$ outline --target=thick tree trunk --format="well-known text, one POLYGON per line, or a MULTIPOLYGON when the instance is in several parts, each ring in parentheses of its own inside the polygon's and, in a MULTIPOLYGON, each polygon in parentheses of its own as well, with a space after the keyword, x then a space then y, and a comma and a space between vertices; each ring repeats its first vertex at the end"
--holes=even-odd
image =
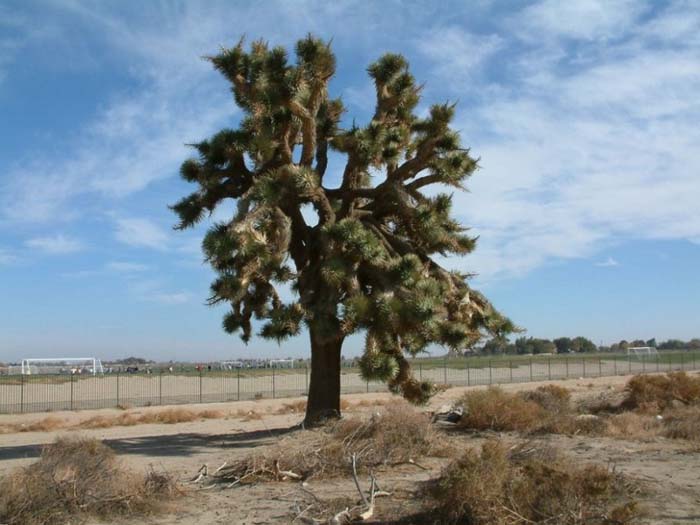
POLYGON ((327 419, 340 417, 340 377, 341 351, 343 338, 340 334, 336 337, 321 336, 319 329, 312 324, 310 328, 311 350, 311 372, 308 399, 305 419, 304 423, 306 427, 320 425, 327 419))

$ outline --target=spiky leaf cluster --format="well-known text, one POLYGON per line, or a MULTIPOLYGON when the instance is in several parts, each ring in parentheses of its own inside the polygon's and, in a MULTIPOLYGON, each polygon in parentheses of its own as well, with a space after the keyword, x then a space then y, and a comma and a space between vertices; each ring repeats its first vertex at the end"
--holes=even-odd
POLYGON ((451 126, 456 106, 449 104, 433 105, 425 119, 414 115, 421 91, 402 56, 388 53, 367 68, 376 89, 376 110, 368 124, 343 130, 339 123, 344 110, 341 100, 328 98, 328 84, 335 71, 335 59, 329 45, 309 35, 297 44, 293 63, 284 49, 256 40, 247 51, 243 42, 208 59, 230 81, 235 101, 245 114, 237 130, 224 130, 194 146, 197 156, 182 163, 181 174, 186 181, 197 184, 197 190, 172 207, 180 218, 179 229, 197 224, 226 199, 237 199, 238 211, 228 221, 212 226, 202 243, 205 257, 219 275, 212 284, 210 303, 227 303, 232 307, 222 323, 228 332, 240 331, 246 342, 252 335, 252 319, 263 321, 259 336, 279 340, 298 334, 304 322, 317 334, 339 340, 359 329, 367 333, 361 368, 363 377, 387 381, 391 389, 418 403, 427 399, 432 392, 431 385, 414 380, 407 358, 436 343, 457 350, 473 344, 485 333, 501 336, 515 329, 510 321, 499 314, 483 296, 468 286, 467 275, 447 271, 434 261, 433 255, 466 254, 474 249, 476 240, 451 215, 452 195, 425 191, 430 186, 460 188, 478 166, 451 126), (330 150, 347 156, 340 187, 330 188, 323 184, 330 150), (276 286, 289 281, 298 293, 297 300, 285 305, 276 286), (301 208, 311 205, 319 217, 318 225, 307 224, 301 208), (380 183, 372 182, 377 169, 385 174, 380 183))

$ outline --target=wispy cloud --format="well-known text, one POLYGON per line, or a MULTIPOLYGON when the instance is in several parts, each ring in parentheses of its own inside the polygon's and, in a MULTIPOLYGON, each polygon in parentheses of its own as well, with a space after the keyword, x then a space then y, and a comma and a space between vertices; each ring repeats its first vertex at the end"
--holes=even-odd
POLYGON ((638 17, 649 7, 639 0, 568 0, 564 2, 556 0, 545 0, 531 4, 512 19, 514 28, 520 35, 539 40, 549 38, 564 38, 588 40, 616 38, 634 25, 638 17))
POLYGON ((106 264, 105 267, 106 270, 111 272, 124 273, 128 274, 133 273, 137 273, 144 272, 150 268, 146 265, 132 262, 122 261, 113 261, 106 264))
POLYGON ((158 250, 165 250, 168 246, 168 236, 165 230, 150 219, 140 218, 120 218, 116 219, 115 230, 115 236, 118 241, 131 246, 151 248, 158 250))
POLYGON ((595 263, 595 266, 602 267, 615 267, 619 266, 619 262, 615 259, 609 256, 606 260, 598 262, 595 263))
POLYGON ((191 298, 191 294, 185 291, 181 290, 176 291, 166 290, 162 283, 158 280, 139 280, 128 283, 128 288, 130 292, 136 299, 140 301, 156 303, 166 305, 176 305, 188 303, 191 298))
POLYGON ((82 241, 62 234, 57 234, 53 236, 38 237, 26 240, 24 245, 31 249, 54 255, 67 254, 82 251, 85 247, 82 241))
MULTIPOLYGON (((678 17, 673 6, 649 22, 640 22, 637 14, 646 8, 621 2, 605 13, 594 10, 578 29, 565 24, 549 26, 541 18, 533 19, 529 10, 513 15, 511 22, 538 33, 542 37, 523 46, 504 56, 502 90, 491 90, 489 96, 466 110, 458 108, 458 126, 483 166, 468 185, 472 193, 455 195, 455 208, 480 237, 480 246, 472 256, 448 263, 478 272, 483 280, 522 275, 555 259, 589 257, 622 238, 694 240, 700 236, 700 212, 696 196, 700 194, 700 127, 700 103, 694 93, 700 92, 700 39, 672 36, 689 34, 689 22, 678 17), (564 45, 559 38, 591 39, 584 47, 564 45), (666 32, 664 46, 659 46, 656 28, 661 25, 666 32), (611 30, 622 17, 626 22, 611 30)), ((544 3, 532 4, 541 9, 559 9, 576 3, 544 3)), ((454 88, 446 56, 443 84, 454 88)), ((489 88, 492 80, 478 75, 472 81, 489 88)), ((700 34, 700 21, 691 15, 692 26, 700 34)))
POLYGON ((419 52, 432 61, 435 67, 435 74, 449 82, 452 88, 465 94, 477 87, 472 81, 480 72, 481 67, 498 51, 505 45, 504 39, 495 34, 475 34, 454 26, 433 28, 425 33, 416 43, 419 52))

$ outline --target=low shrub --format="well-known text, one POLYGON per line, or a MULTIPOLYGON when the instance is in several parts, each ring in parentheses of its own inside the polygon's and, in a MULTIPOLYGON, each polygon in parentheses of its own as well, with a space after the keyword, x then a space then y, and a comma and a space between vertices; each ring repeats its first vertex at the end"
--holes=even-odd
POLYGON ((523 392, 521 395, 524 399, 535 402, 548 412, 555 413, 567 413, 570 409, 570 404, 571 394, 568 389, 554 384, 538 386, 535 390, 523 392))
POLYGON ((592 523, 626 524, 637 515, 636 504, 629 497, 627 486, 621 476, 602 466, 592 465, 578 466, 547 449, 523 454, 518 451, 509 451, 500 441, 490 441, 483 445, 481 451, 469 450, 459 459, 449 464, 437 479, 429 483, 426 492, 429 510, 426 514, 434 525, 507 525, 541 523, 556 523, 562 525, 580 525, 592 523))
POLYGON ((53 443, 44 447, 40 459, 27 467, 16 470, 0 482, 0 522, 9 525, 47 525, 82 522, 90 516, 103 519, 152 513, 178 492, 177 486, 168 475, 152 472, 141 475, 123 469, 112 450, 97 440, 80 438, 76 439, 59 438, 53 443))
POLYGON ((700 440, 700 406, 689 406, 670 410, 664 413, 663 423, 664 427, 663 434, 667 437, 677 439, 700 440))
POLYGON ((490 387, 485 390, 477 390, 466 393, 458 402, 463 408, 464 413, 458 424, 462 428, 473 430, 519 431, 531 431, 541 425, 546 414, 545 410, 539 404, 520 395, 506 392, 498 387, 490 387))
POLYGON ((684 372, 674 372, 663 375, 642 375, 636 376, 629 380, 625 388, 626 397, 622 405, 624 409, 658 413, 673 406, 674 401, 685 404, 695 404, 700 402, 700 377, 690 376, 684 372))
POLYGON ((355 456, 357 471, 367 470, 380 465, 404 463, 428 455, 446 452, 442 441, 432 426, 429 416, 416 410, 404 402, 387 407, 368 418, 344 418, 323 429, 304 431, 298 433, 270 449, 256 452, 231 464, 217 473, 213 478, 214 483, 243 484, 265 481, 330 477, 348 474, 351 470, 351 458, 355 456))

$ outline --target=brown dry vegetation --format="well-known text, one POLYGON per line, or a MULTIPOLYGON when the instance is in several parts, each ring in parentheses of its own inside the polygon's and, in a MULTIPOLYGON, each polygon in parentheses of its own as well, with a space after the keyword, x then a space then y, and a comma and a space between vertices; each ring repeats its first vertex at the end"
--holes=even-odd
POLYGON ((83 421, 71 427, 82 429, 105 428, 116 426, 131 426, 139 424, 172 424, 195 421, 205 419, 217 419, 225 417, 224 412, 212 410, 193 411, 182 408, 171 408, 162 410, 143 413, 126 413, 115 416, 96 416, 83 421))
POLYGON ((578 466, 556 455, 551 449, 525 451, 521 448, 510 452, 500 441, 491 441, 484 444, 481 451, 467 450, 461 458, 449 464, 437 479, 429 483, 426 492, 430 509, 421 522, 443 525, 511 525, 531 523, 554 523, 564 525, 575 525, 592 523, 620 525, 631 521, 638 513, 636 504, 631 497, 629 487, 621 476, 603 466, 591 465, 578 466))
POLYGON ((386 408, 368 418, 356 418, 342 419, 325 430, 317 431, 304 431, 271 449, 255 453, 232 463, 213 478, 216 482, 242 484, 273 480, 321 478, 348 474, 351 469, 351 456, 355 456, 358 471, 382 465, 405 463, 427 455, 442 453, 446 450, 443 441, 433 427, 428 415, 417 411, 404 402, 386 408))
POLYGON ((672 408, 679 403, 685 405, 696 404, 700 402, 700 376, 690 376, 684 372, 674 372, 663 375, 641 375, 633 377, 626 385, 626 397, 621 406, 627 410, 635 410, 654 413, 658 413, 668 408, 672 408))
POLYGON ((677 439, 700 440, 700 377, 692 377, 682 372, 660 376, 635 376, 626 385, 624 399, 616 405, 605 399, 585 400, 576 407, 570 403, 570 391, 555 385, 542 386, 532 391, 509 393, 497 387, 467 393, 457 402, 464 408, 464 414, 459 422, 459 427, 468 430, 514 431, 529 434, 537 433, 578 434, 633 439, 649 439, 661 436, 677 439))
POLYGON ((96 439, 71 439, 61 438, 43 448, 40 459, 27 467, 19 469, 0 482, 0 522, 9 525, 46 525, 81 522, 91 516, 102 518, 148 514, 160 509, 163 503, 174 496, 179 491, 170 476, 152 471, 142 476, 122 468, 112 450, 96 439))
POLYGON ((71 430, 84 429, 100 429, 118 426, 132 426, 140 424, 172 424, 196 421, 204 419, 217 419, 225 417, 225 412, 213 410, 194 411, 182 408, 171 408, 143 413, 126 412, 116 415, 100 415, 89 418, 76 423, 70 423, 63 419, 50 416, 29 424, 8 424, 0 425, 0 434, 27 432, 41 432, 65 429, 71 430))

